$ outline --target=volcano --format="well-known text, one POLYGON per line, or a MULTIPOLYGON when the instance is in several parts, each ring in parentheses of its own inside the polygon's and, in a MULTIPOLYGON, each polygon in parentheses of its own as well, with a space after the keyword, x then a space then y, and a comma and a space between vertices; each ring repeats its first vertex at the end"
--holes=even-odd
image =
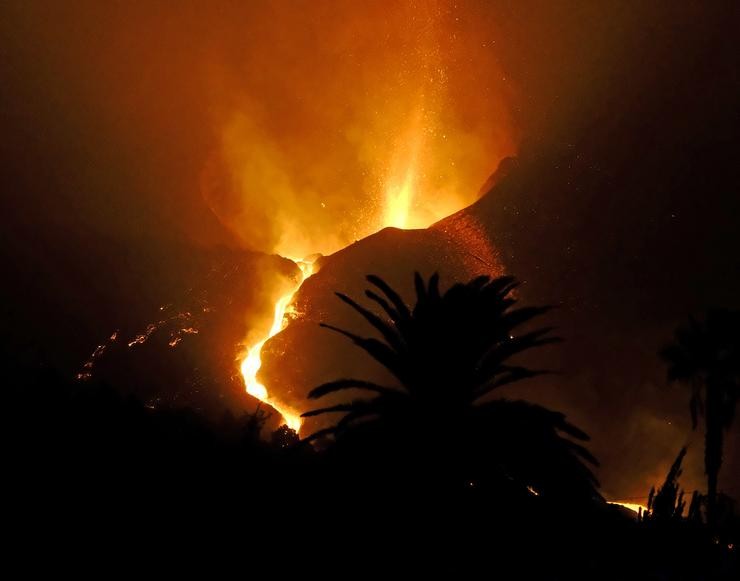
MULTIPOLYGON (((424 229, 404 230, 392 227, 385 228, 317 261, 317 273, 306 280, 293 299, 295 314, 290 324, 266 344, 263 353, 263 370, 272 388, 292 409, 306 411, 308 403, 306 396, 312 388, 324 382, 343 377, 359 377, 383 382, 387 380, 386 371, 367 359, 345 339, 320 327, 318 323, 329 323, 361 335, 367 332, 361 320, 336 299, 336 292, 359 298, 364 295, 367 274, 378 275, 408 298, 412 296, 414 271, 426 276, 439 272, 444 287, 482 275, 499 276, 504 273, 503 265, 480 216, 468 209, 464 209, 424 229)), ((485 183, 486 195, 495 195, 491 189, 506 175, 510 159, 485 183)), ((319 427, 312 418, 304 427, 305 434, 319 427)))
MULTIPOLYGON (((333 294, 340 291, 362 302, 366 274, 378 274, 410 300, 414 273, 440 273, 443 287, 479 275, 513 274, 523 283, 517 291, 523 304, 548 304, 558 306, 548 317, 565 341, 560 347, 538 353, 536 366, 562 372, 518 386, 516 396, 562 410, 592 436, 594 452, 603 461, 602 480, 611 484, 606 496, 628 498, 647 488, 664 472, 665 457, 683 440, 684 401, 666 399, 661 388, 664 371, 654 353, 692 299, 689 292, 676 290, 677 268, 655 268, 656 263, 639 259, 641 239, 629 235, 649 219, 636 212, 629 228, 619 218, 653 179, 650 171, 631 168, 617 181, 581 149, 554 153, 525 152, 517 159, 506 159, 484 185, 476 202, 425 229, 405 230, 388 227, 316 261, 317 270, 296 292, 288 326, 265 343, 259 376, 274 396, 297 411, 308 410, 307 391, 324 382, 348 376, 386 382, 384 372, 343 338, 318 326, 323 321, 366 336, 370 329, 333 294), (605 405, 617 424, 629 427, 615 445, 614 429, 601 420, 605 405), (658 305, 646 303, 646 284, 654 293, 671 298, 658 305), (620 215, 595 202, 599 199, 620 200, 620 215), (651 437, 659 443, 647 452, 641 443, 651 437)), ((184 405, 214 413, 240 413, 269 408, 245 393, 239 365, 250 330, 272 312, 276 296, 295 285, 302 273, 292 261, 275 256, 220 248, 202 256, 182 292, 161 298, 162 311, 156 310, 120 334, 94 361, 91 381, 103 381, 144 396, 151 406, 184 405), (142 334, 147 339, 128 348, 128 343, 142 334), (165 322, 147 334, 150 324, 165 322), (192 315, 195 321, 179 317, 183 313, 192 315), (198 334, 182 331, 192 326, 198 334)), ((675 221, 670 220, 644 227, 656 243, 651 252, 665 257, 659 263, 675 265, 675 221)), ((701 482, 701 465, 688 464, 686 476, 701 482)), ((283 422, 274 411, 266 426, 275 429, 283 422)), ((320 426, 312 420, 304 425, 301 434, 308 434, 320 426)), ((108 340, 116 328, 100 329, 100 338, 108 340)))
MULTIPOLYGON (((295 262, 276 256, 222 248, 211 251, 192 272, 188 286, 175 296, 164 297, 156 313, 126 328, 100 332, 107 339, 95 348, 78 373, 78 381, 100 381, 137 394, 151 407, 174 405, 192 407, 210 414, 252 412, 263 403, 246 393, 239 371, 239 357, 244 351, 244 336, 249 336, 255 311, 269 312, 274 287, 288 288, 302 276, 295 262)), ((364 331, 335 297, 335 291, 358 297, 363 293, 366 274, 377 274, 402 291, 411 291, 414 271, 428 274, 439 272, 445 285, 480 275, 497 276, 505 271, 484 224, 474 212, 463 210, 424 229, 403 230, 389 226, 330 255, 315 258, 315 274, 306 280, 293 298, 289 325, 263 345, 263 365, 257 377, 268 385, 271 395, 298 412, 308 410, 307 392, 321 382, 349 374, 371 377, 380 372, 343 341, 319 327, 319 322, 329 322, 359 332, 364 331)), ((267 426, 276 427, 281 423, 280 414, 273 414, 267 426)), ((499 170, 485 185, 493 186, 505 172, 499 170)))

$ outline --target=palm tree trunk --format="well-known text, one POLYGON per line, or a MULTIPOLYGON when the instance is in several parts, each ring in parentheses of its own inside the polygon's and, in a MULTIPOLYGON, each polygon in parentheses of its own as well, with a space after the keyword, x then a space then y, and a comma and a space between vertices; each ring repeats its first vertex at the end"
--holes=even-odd
POLYGON ((706 407, 705 462, 705 469, 708 487, 707 492, 707 521, 710 528, 714 528, 716 524, 718 474, 722 463, 723 433, 721 399, 719 391, 721 387, 709 380, 707 384, 706 407))

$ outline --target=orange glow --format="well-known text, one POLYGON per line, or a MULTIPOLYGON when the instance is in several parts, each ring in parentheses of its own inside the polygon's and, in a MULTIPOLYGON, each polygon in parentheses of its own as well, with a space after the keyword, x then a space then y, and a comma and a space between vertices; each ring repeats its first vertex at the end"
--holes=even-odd
POLYGON ((616 505, 621 506, 638 514, 647 512, 647 507, 644 505, 638 503, 634 503, 617 501, 609 501, 608 504, 616 505))
POLYGON ((412 201, 413 187, 415 175, 413 167, 410 167, 401 183, 395 183, 390 185, 386 192, 387 200, 387 204, 385 222, 388 226, 399 228, 405 228, 409 220, 409 214, 412 201))
POLYGON ((240 55, 230 66, 209 66, 207 86, 212 87, 209 104, 214 124, 214 146, 201 173, 201 191, 212 212, 248 249, 288 256, 328 255, 387 226, 412 229, 425 227, 476 201, 479 189, 504 157, 515 153, 517 136, 513 128, 509 100, 513 94, 490 43, 491 30, 478 21, 459 19, 455 3, 433 0, 421 3, 350 3, 300 12, 278 2, 263 25, 248 36, 248 49, 227 53, 240 55))
POLYGON ((422 149, 424 130, 420 109, 410 123, 404 138, 404 142, 397 145, 389 172, 384 181, 385 191, 384 207, 379 227, 390 227, 403 228, 428 226, 429 224, 418 224, 413 213, 415 200, 414 195, 418 189, 419 160, 422 149))
POLYGON ((288 323, 286 316, 289 310, 293 298, 305 280, 309 278, 314 272, 314 266, 312 262, 297 259, 296 264, 299 268, 301 275, 299 281, 291 290, 280 297, 275 304, 272 324, 268 332, 264 337, 247 349, 246 355, 242 361, 240 368, 245 384, 247 393, 272 407, 282 416, 285 423, 288 427, 298 432, 301 426, 300 412, 292 410, 269 395, 266 386, 258 380, 257 375, 262 365, 261 352, 264 345, 267 341, 286 327, 288 323))
MULTIPOLYGON (((280 26, 260 28, 241 68, 213 68, 215 122, 220 126, 218 145, 202 174, 202 192, 213 212, 247 247, 284 256, 329 255, 387 226, 403 229, 425 228, 475 201, 478 189, 503 157, 514 152, 507 102, 508 89, 502 73, 479 77, 466 56, 471 50, 493 70, 499 70, 492 52, 478 50, 490 31, 474 27, 467 35, 453 5, 434 1, 415 7, 401 4, 350 6, 338 13, 295 16, 289 9, 276 20, 280 26), (306 61, 305 46, 290 39, 301 39, 307 30, 317 30, 318 54, 306 61), (270 71, 256 79, 245 70, 270 71)), ((248 393, 275 408, 291 429, 300 430, 299 412, 286 404, 259 378, 264 344, 288 325, 291 303, 304 281, 313 274, 313 265, 300 260, 301 280, 275 300, 271 328, 255 342, 251 337, 240 367, 248 393)))

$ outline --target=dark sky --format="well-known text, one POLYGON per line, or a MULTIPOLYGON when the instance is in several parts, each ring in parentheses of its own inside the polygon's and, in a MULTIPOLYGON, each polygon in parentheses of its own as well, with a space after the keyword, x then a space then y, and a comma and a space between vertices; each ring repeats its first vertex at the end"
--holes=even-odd
MULTIPOLYGON (((472 202, 479 186, 505 155, 519 154, 532 177, 488 214, 505 262, 514 273, 532 282, 535 299, 557 296, 578 306, 568 331, 585 336, 601 350, 566 362, 580 368, 582 387, 558 401, 588 425, 605 424, 633 450, 647 435, 661 435, 649 462, 670 462, 679 432, 665 426, 654 406, 663 399, 658 366, 651 358, 674 323, 711 305, 740 306, 738 151, 738 9, 733 2, 475 2, 411 4, 375 3, 359 10, 354 3, 190 3, 7 2, 0 9, 0 95, 2 191, 2 264, 5 282, 6 351, 41 354, 62 367, 70 365, 127 312, 144 312, 184 282, 195 250, 222 244, 265 252, 281 250, 280 233, 293 228, 331 248, 368 233, 376 206, 377 167, 394 164, 382 145, 402 140, 409 115, 423 101, 424 122, 436 124, 434 161, 456 164, 425 178, 431 191, 453 188, 459 202, 472 202), (642 353, 627 374, 624 359, 608 353, 632 345, 642 353), (630 382, 622 408, 641 412, 612 414, 620 382, 630 382), (613 381, 593 381, 610 375, 609 363, 622 369, 613 381), (302 219, 294 223, 282 219, 285 206, 302 219), (590 394, 588 406, 572 401, 590 394)), ((681 404, 666 412, 677 419, 681 404)))

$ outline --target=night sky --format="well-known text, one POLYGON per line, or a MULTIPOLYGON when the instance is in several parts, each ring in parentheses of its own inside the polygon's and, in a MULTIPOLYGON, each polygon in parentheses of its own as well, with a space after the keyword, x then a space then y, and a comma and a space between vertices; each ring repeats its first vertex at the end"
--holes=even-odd
MULTIPOLYGON (((740 95, 737 3, 514 2, 458 2, 392 8, 395 2, 363 8, 322 2, 252 3, 242 9, 231 3, 148 3, 141 5, 6 3, 0 9, 0 91, 2 192, 3 350, 9 365, 46 364, 70 375, 98 341, 127 318, 140 318, 187 285, 194 257, 220 245, 243 251, 248 258, 283 251, 282 233, 292 229, 306 234, 299 247, 331 252, 374 231, 368 220, 376 205, 374 164, 393 165, 382 145, 403 139, 408 113, 423 95, 425 123, 435 123, 433 162, 424 182, 431 191, 452 189, 460 208, 474 202, 480 187, 505 157, 517 156, 509 176, 470 210, 484 225, 505 269, 523 280, 522 299, 560 305, 555 317, 566 343, 550 356, 563 375, 519 392, 564 411, 591 434, 605 496, 622 498, 644 494, 665 472, 681 445, 691 438, 685 487, 701 487, 701 433, 691 433, 686 391, 667 384, 657 353, 677 324, 711 306, 740 307, 740 95), (302 219, 295 223, 282 219, 285 208, 302 219)), ((727 441, 720 488, 740 495, 740 442, 737 425, 727 441)))

